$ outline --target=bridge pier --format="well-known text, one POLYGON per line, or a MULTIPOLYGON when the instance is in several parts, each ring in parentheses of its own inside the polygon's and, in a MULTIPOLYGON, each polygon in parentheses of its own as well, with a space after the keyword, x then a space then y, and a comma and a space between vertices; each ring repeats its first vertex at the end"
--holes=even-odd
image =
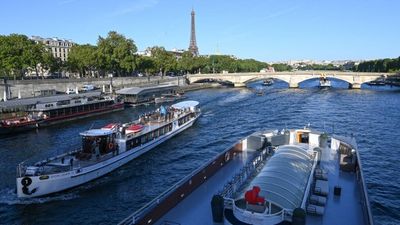
POLYGON ((247 85, 244 83, 233 83, 234 87, 244 87, 247 85))
POLYGON ((349 84, 349 89, 361 89, 361 84, 357 83, 352 83, 354 84, 350 83, 349 84))
POLYGON ((289 83, 289 88, 298 88, 299 86, 299 84, 297 83, 289 83))

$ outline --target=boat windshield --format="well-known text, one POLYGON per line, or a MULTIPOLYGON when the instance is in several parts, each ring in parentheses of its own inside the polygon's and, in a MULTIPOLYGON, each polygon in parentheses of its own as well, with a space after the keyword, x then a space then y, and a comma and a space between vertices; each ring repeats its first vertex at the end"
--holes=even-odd
POLYGON ((101 155, 106 154, 113 150, 114 146, 113 145, 113 139, 112 135, 107 135, 103 136, 83 136, 82 139, 82 152, 88 154, 101 155))

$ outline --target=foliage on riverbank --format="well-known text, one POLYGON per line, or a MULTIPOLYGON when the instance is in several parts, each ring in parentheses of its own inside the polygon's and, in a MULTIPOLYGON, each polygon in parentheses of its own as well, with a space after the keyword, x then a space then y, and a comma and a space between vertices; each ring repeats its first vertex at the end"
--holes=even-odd
POLYGON ((29 71, 35 71, 35 74, 39 74, 44 70, 51 72, 49 73, 66 71, 79 74, 80 77, 91 76, 104 76, 111 74, 114 76, 127 76, 140 74, 147 75, 159 74, 164 75, 170 74, 203 73, 219 73, 224 71, 235 72, 257 72, 264 68, 268 67, 267 63, 262 62, 252 59, 237 59, 231 56, 221 55, 194 56, 188 51, 184 52, 179 55, 165 49, 164 47, 156 46, 148 48, 151 56, 141 55, 137 55, 137 47, 133 39, 128 38, 114 31, 110 31, 106 37, 99 36, 98 40, 96 45, 85 44, 72 46, 68 55, 68 62, 62 62, 59 58, 54 58, 48 48, 41 43, 37 43, 26 36, 17 34, 5 35, 0 36, 0 77, 17 78, 21 78, 29 71))

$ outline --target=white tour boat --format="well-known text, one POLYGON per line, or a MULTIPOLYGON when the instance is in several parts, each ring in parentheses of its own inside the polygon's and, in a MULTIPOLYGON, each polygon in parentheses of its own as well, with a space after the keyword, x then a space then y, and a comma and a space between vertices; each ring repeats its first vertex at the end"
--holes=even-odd
POLYGON ((38 162, 32 166, 26 166, 21 163, 18 167, 18 172, 16 181, 18 197, 22 198, 42 196, 72 188, 100 177, 114 170, 153 148, 193 125, 201 113, 197 101, 183 101, 166 108, 162 106, 154 112, 140 116, 138 120, 120 125, 121 124, 110 124, 100 129, 92 129, 81 133, 82 139, 82 149, 70 152, 38 162))
POLYGON ((320 81, 320 83, 319 87, 322 88, 330 88, 331 86, 331 81, 325 77, 321 77, 319 83, 320 81))
POLYGON ((274 225, 272 224, 315 225, 357 224, 373 225, 373 220, 364 179, 361 160, 355 139, 351 137, 346 137, 317 131, 305 127, 304 129, 264 130, 258 131, 242 139, 217 155, 175 184, 153 200, 122 221, 120 225, 156 225, 175 224, 274 225))

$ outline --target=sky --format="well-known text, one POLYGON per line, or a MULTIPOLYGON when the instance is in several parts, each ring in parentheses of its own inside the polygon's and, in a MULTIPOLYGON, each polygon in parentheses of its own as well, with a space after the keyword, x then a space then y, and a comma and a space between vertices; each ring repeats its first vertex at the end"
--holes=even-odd
POLYGON ((234 55, 240 58, 252 58, 267 62, 310 59, 317 60, 358 60, 400 57, 400 1, 395 0, 227 0, 61 0, 3 0, 0 4, 0 34, 5 35, 13 33, 70 39, 79 44, 96 44, 99 36, 105 37, 109 31, 116 31, 133 40, 140 51, 152 46, 163 46, 168 50, 175 49, 188 49, 190 34, 190 14, 193 7, 196 13, 196 36, 200 54, 225 54, 234 55))

